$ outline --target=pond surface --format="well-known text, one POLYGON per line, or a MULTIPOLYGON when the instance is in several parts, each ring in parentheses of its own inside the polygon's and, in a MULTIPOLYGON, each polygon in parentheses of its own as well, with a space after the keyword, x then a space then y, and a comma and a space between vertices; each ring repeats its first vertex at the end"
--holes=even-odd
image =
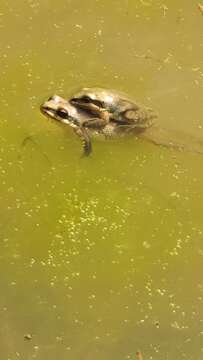
POLYGON ((203 233, 202 214, 203 192, 203 158, 200 154, 165 149, 146 142, 133 139, 102 142, 94 141, 94 152, 90 158, 81 159, 81 144, 69 128, 63 129, 40 115, 39 106, 49 95, 56 93, 67 97, 82 86, 99 86, 121 90, 131 97, 155 109, 159 114, 158 124, 165 129, 179 131, 201 140, 203 136, 203 104, 202 99, 203 77, 203 18, 197 4, 181 0, 155 1, 102 0, 85 2, 81 0, 39 1, 2 0, 0 14, 1 43, 0 48, 1 80, 0 118, 1 136, 0 173, 1 180, 0 205, 1 218, 0 263, 0 316, 1 320, 0 343, 2 360, 33 359, 115 360, 135 359, 136 351, 141 350, 144 359, 169 360, 201 360, 203 356, 203 233), (23 147, 23 139, 30 138, 23 147))

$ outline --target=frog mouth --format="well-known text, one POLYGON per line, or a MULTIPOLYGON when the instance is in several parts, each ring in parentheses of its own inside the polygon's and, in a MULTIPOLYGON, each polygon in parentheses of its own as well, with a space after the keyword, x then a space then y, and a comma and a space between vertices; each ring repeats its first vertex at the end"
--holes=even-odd
POLYGON ((42 105, 41 104, 40 109, 41 113, 46 116, 49 117, 54 118, 54 114, 53 110, 48 107, 46 107, 42 105))

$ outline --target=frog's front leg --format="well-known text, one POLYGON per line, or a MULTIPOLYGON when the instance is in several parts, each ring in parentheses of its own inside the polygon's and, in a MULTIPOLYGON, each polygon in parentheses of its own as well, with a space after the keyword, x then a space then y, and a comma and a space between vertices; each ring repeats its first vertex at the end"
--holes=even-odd
POLYGON ((96 129, 99 130, 103 128, 104 126, 105 128, 106 123, 103 119, 97 118, 90 118, 90 119, 83 122, 82 126, 86 128, 96 129))
POLYGON ((105 110, 100 110, 98 115, 100 116, 98 117, 94 117, 84 121, 83 123, 83 127, 85 127, 95 129, 101 129, 105 127, 109 122, 110 121, 110 117, 109 113, 105 110))
POLYGON ((92 151, 92 147, 90 138, 86 129, 84 127, 80 128, 82 127, 78 128, 74 130, 77 135, 79 136, 82 141, 83 144, 84 156, 89 156, 92 151))

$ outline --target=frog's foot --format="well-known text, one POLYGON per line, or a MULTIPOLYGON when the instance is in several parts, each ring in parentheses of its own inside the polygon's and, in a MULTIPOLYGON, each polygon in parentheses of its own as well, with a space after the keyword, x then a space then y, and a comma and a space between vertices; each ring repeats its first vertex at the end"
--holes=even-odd
POLYGON ((152 109, 135 109, 131 108, 133 109, 128 109, 120 114, 119 119, 120 120, 124 120, 125 123, 133 126, 134 125, 135 127, 146 128, 150 127, 153 122, 153 121, 157 116, 152 109))
POLYGON ((84 128, 77 128, 79 129, 75 129, 75 133, 79 136, 82 141, 83 147, 83 156, 89 156, 91 154, 92 150, 92 148, 91 141, 86 129, 84 128))

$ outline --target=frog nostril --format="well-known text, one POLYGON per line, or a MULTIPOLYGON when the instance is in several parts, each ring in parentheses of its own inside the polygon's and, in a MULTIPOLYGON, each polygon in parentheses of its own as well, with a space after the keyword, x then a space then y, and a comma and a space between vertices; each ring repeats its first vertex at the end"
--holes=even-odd
POLYGON ((50 96, 47 101, 61 102, 59 101, 61 101, 61 97, 55 94, 51 96, 50 96))
POLYGON ((43 104, 41 104, 40 109, 41 112, 44 113, 49 110, 49 108, 43 104))

